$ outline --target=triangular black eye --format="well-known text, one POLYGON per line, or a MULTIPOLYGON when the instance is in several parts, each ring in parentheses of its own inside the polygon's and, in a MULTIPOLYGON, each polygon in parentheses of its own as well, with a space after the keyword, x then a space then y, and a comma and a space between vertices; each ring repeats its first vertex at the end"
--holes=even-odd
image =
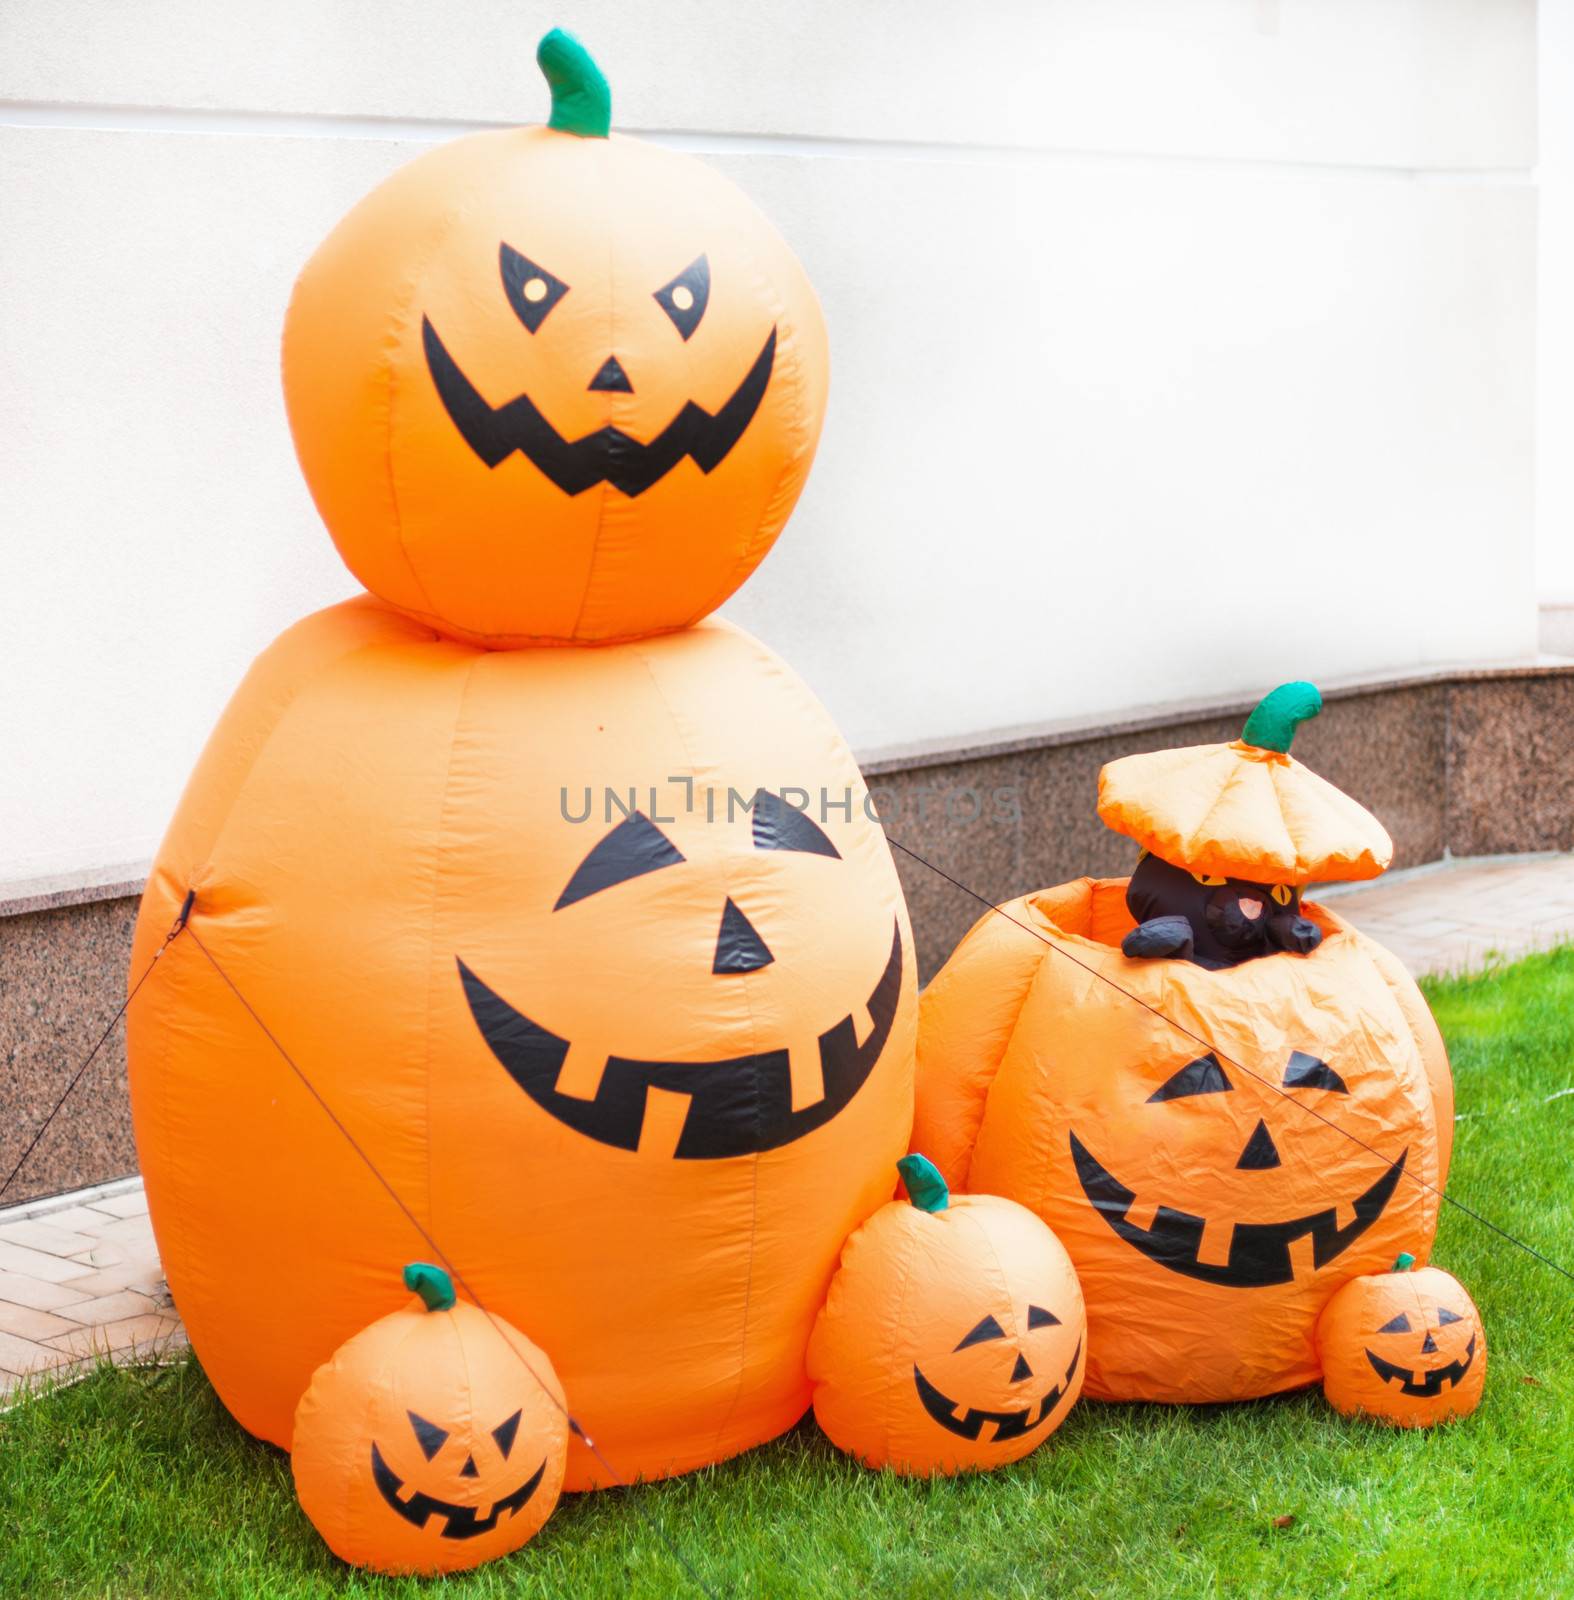
POLYGON ((491 1431, 494 1439, 502 1456, 507 1459, 512 1449, 521 1419, 522 1412, 517 1409, 514 1414, 491 1431))
POLYGON ((1043 1308, 1033 1305, 1028 1305, 1027 1326, 1029 1330, 1050 1326, 1060 1326, 1060 1319, 1051 1312, 1043 1308))
POLYGON ((634 812, 599 841, 581 863, 557 901, 554 910, 558 910, 615 885, 669 866, 682 863, 685 859, 660 830, 639 812, 634 812))
POLYGON ((704 315, 710 290, 710 271, 707 257, 702 254, 681 273, 660 289, 653 296, 671 320, 685 342, 690 338, 704 315))
POLYGON ((535 333, 549 313, 568 291, 569 286, 503 242, 500 246, 500 267, 505 293, 513 310, 528 331, 535 333))
POLYGON ((788 850, 840 859, 840 853, 824 831, 804 812, 790 805, 778 794, 762 789, 754 796, 752 829, 755 848, 762 850, 788 850))
POLYGON ((1315 1088, 1348 1094, 1347 1086, 1341 1076, 1323 1061, 1309 1054, 1295 1050, 1291 1055, 1282 1080, 1284 1087, 1315 1088))
POLYGON ((1147 1103, 1157 1103, 1184 1097, 1227 1091, 1233 1088, 1215 1055, 1211 1052, 1189 1062, 1175 1073, 1149 1097, 1147 1103))
POLYGON ((425 1458, 430 1461, 441 1448, 449 1436, 449 1432, 428 1421, 412 1411, 407 1411, 407 1415, 425 1458))
POLYGON ((1457 1314, 1446 1308, 1438 1307, 1438 1326, 1444 1326, 1465 1320, 1461 1314, 1457 1314))
POLYGON ((1402 1333, 1411 1331, 1411 1326, 1407 1313, 1401 1312, 1377 1329, 1377 1333, 1402 1333))
POLYGON ((956 1352, 982 1342, 1003 1338, 1005 1334, 998 1322, 991 1314, 982 1319, 954 1348, 956 1352))

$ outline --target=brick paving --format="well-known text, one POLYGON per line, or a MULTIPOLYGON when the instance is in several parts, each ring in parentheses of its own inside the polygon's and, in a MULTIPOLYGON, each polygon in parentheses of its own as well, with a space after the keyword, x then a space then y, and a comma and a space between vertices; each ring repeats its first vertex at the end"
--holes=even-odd
POLYGON ((27 1380, 69 1378, 105 1356, 117 1361, 159 1359, 185 1346, 185 1337, 163 1278, 140 1181, 134 1178, 0 1212, 0 1396, 27 1380))
POLYGON ((1416 975, 1466 972, 1574 940, 1574 855, 1540 855, 1523 857, 1492 857, 1451 861, 1390 875, 1369 885, 1342 887, 1321 894, 1331 909, 1388 948, 1416 975))
MULTIPOLYGON (((0 1399, 27 1380, 70 1378, 106 1355, 117 1361, 163 1358, 185 1347, 185 1337, 162 1275, 139 1178, 0 1211, 0 1399)), ((1448 862, 1390 876, 1371 885, 1332 889, 1320 895, 1341 915, 1387 946, 1416 974, 1460 972, 1574 939, 1574 854, 1448 862)))

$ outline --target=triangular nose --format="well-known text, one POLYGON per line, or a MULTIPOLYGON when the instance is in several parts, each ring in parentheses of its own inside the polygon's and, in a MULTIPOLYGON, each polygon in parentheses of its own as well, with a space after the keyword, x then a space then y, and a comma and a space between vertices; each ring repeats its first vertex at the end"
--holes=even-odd
POLYGON ((1281 1165, 1281 1160, 1264 1121, 1260 1118, 1237 1163, 1237 1168, 1245 1170, 1263 1170, 1275 1168, 1281 1165))
POLYGON ((737 905, 729 898, 725 904, 713 965, 713 973, 745 973, 758 970, 772 963, 774 957, 760 936, 737 905))
POLYGON ((1436 1353, 1437 1347, 1429 1330, 1425 1335, 1421 1348, 1421 1352, 1429 1354, 1436 1353))
POLYGON ((633 386, 614 354, 610 355, 588 385, 589 391, 596 392, 610 391, 632 393, 633 386))
POLYGON ((1018 1354, 1013 1372, 1011 1376, 1011 1381, 1016 1382, 1032 1376, 1032 1370, 1022 1354, 1018 1354))
POLYGON ((467 1456, 466 1461, 458 1474, 462 1477, 474 1478, 480 1475, 472 1456, 467 1456))

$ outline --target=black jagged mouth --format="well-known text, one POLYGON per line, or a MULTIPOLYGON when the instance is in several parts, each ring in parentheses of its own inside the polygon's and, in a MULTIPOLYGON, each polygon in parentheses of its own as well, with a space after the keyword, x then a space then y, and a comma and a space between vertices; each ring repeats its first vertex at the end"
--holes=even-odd
POLYGON ((1311 1235, 1314 1267, 1319 1270, 1344 1252, 1381 1216, 1396 1189, 1407 1160, 1408 1147, 1375 1182, 1353 1202, 1354 1221, 1340 1228, 1334 1207, 1277 1223, 1235 1223, 1226 1264, 1218 1265, 1197 1259, 1207 1219, 1160 1205, 1150 1228, 1142 1228, 1130 1222, 1127 1215, 1137 1195, 1119 1182, 1071 1132, 1070 1149, 1077 1176, 1089 1201, 1119 1237, 1158 1264, 1179 1274, 1226 1287, 1251 1288, 1291 1283, 1295 1276, 1289 1249, 1291 1242, 1311 1235))
POLYGON ((678 1159, 716 1159, 754 1154, 789 1144, 828 1123, 853 1100, 877 1063, 894 1024, 905 966, 899 922, 887 964, 867 1002, 874 1027, 860 1046, 851 1014, 818 1037, 823 1089, 821 1100, 794 1111, 789 1050, 783 1049, 709 1062, 649 1061, 612 1056, 607 1060, 594 1098, 585 1099, 562 1093, 556 1084, 571 1043, 541 1027, 506 1002, 459 960, 458 967, 472 1015, 485 1041, 505 1070, 535 1103, 559 1121, 597 1142, 632 1152, 638 1149, 651 1088, 687 1095, 689 1102, 674 1155, 678 1159))
POLYGON ((447 414, 473 451, 491 469, 517 450, 562 491, 573 497, 605 481, 631 498, 642 494, 688 457, 707 475, 724 461, 754 418, 772 376, 778 333, 774 326, 754 362, 728 400, 713 415, 691 400, 655 438, 643 443, 609 424, 576 440, 565 439, 525 393, 495 408, 485 400, 454 360, 428 319, 423 317, 423 344, 429 371, 447 414))
POLYGON ((477 1508, 450 1503, 416 1490, 408 1499, 400 1498, 405 1482, 388 1467, 374 1441, 371 1447, 371 1467, 374 1480, 383 1499, 393 1511, 418 1528, 424 1528, 432 1516, 442 1516, 446 1521, 440 1537, 458 1540, 468 1539, 490 1532, 504 1514, 516 1514, 530 1499, 542 1480, 546 1464, 544 1459, 530 1476, 508 1495, 496 1501, 487 1516, 481 1518, 477 1508))
POLYGON ((1044 1393, 1036 1403, 1016 1411, 995 1411, 971 1407, 963 1410, 959 1401, 952 1400, 930 1382, 916 1363, 913 1369, 914 1383, 923 1408, 933 1420, 950 1432, 971 1441, 979 1440, 985 1422, 994 1423, 995 1429, 991 1442, 998 1443, 1021 1437, 1044 1424, 1068 1392, 1080 1362, 1083 1342, 1079 1339, 1062 1381, 1044 1393))
POLYGON ((1477 1335, 1473 1332, 1463 1356, 1444 1366, 1427 1370, 1418 1383, 1414 1371, 1388 1362, 1368 1348, 1363 1347, 1373 1369, 1385 1383, 1397 1381, 1404 1395, 1420 1398, 1432 1398, 1441 1394, 1445 1381, 1452 1387, 1456 1387, 1472 1365, 1477 1347, 1477 1335))

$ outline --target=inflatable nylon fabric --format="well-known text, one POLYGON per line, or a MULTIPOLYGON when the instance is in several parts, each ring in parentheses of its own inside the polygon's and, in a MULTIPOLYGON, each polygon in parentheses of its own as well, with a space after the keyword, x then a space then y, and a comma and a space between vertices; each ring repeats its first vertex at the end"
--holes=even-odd
POLYGON ((1237 741, 1132 755, 1107 763, 1100 773, 1098 811, 1102 821, 1170 864, 1192 872, 1271 885, 1368 879, 1385 870, 1394 853, 1388 833, 1364 807, 1288 754, 1296 727, 1321 709, 1321 697, 1313 684, 1297 682, 1279 686, 1256 707, 1237 741))
POLYGON ((1183 961, 1127 959, 1118 946, 1132 926, 1123 880, 1080 880, 1016 900, 979 920, 923 995, 920 1024, 918 1096, 913 1145, 933 1157, 953 1187, 1008 1196, 1036 1211, 1065 1245, 1080 1277, 1088 1314, 1087 1394, 1101 1399, 1203 1402, 1262 1396, 1315 1381, 1322 1374, 1313 1336, 1317 1315, 1340 1285, 1432 1240, 1450 1153, 1454 1097, 1445 1050, 1422 996, 1395 958, 1318 904, 1302 905, 1324 937, 1310 956, 1279 954, 1215 972, 1183 961))
POLYGON ((413 1264, 404 1279, 419 1297, 350 1338, 314 1375, 296 1413, 291 1465, 300 1503, 330 1548, 344 1561, 385 1572, 433 1574, 466 1569, 520 1548, 546 1523, 559 1499, 569 1437, 563 1389, 544 1353, 504 1321, 456 1300, 448 1274, 427 1264, 413 1264))
POLYGON ((1317 1335, 1326 1398, 1343 1415, 1361 1414, 1402 1427, 1424 1427, 1473 1412, 1481 1400, 1486 1375, 1487 1341, 1478 1310, 1458 1279, 1434 1266, 1413 1271, 1414 1257, 1402 1254, 1391 1272, 1355 1278, 1334 1295, 1318 1320, 1317 1335))
POLYGON ((949 1195, 942 1176, 925 1158, 912 1154, 901 1163, 912 1203, 900 1198, 881 1208, 849 1238, 812 1337, 807 1358, 817 1421, 836 1445, 868 1465, 918 1475, 996 1468, 1026 1456, 1056 1430, 1075 1404, 1084 1380, 1085 1314, 1076 1272, 1059 1241, 1030 1210, 991 1195, 949 1195))
POLYGON ((574 40, 554 32, 540 53, 555 92, 552 125, 479 134, 441 145, 392 174, 345 216, 303 269, 286 316, 282 360, 288 412, 299 458, 319 510, 348 566, 372 593, 447 633, 491 646, 629 638, 690 624, 719 606, 763 559, 790 513, 812 464, 827 393, 827 354, 822 312, 800 264, 762 213, 722 174, 684 155, 610 133, 606 80, 574 40))
POLYGON ((582 45, 554 29, 537 53, 554 97, 549 127, 457 140, 393 175, 338 227, 303 272, 285 329, 285 382, 293 436, 320 510, 349 566, 377 593, 309 616, 264 652, 231 702, 191 778, 146 888, 132 958, 139 971, 193 893, 190 927, 132 1010, 128 1039, 133 1116, 154 1229, 176 1302, 214 1388, 246 1428, 285 1447, 307 1381, 342 1342, 393 1307, 385 1264, 427 1248, 384 1185, 407 1206, 488 1309, 524 1328, 546 1349, 601 1457, 573 1439, 564 1482, 571 1489, 682 1472, 774 1437, 808 1408, 804 1350, 842 1241, 883 1200, 910 1125, 917 980, 902 892, 856 765, 824 710, 783 664, 740 630, 702 619, 760 560, 792 507, 816 445, 826 378, 823 328, 812 290, 783 242, 731 185, 701 164, 609 136, 610 92, 582 45), (327 1103, 328 1116, 256 1021, 260 1017, 327 1103))
MULTIPOLYGON (((682 1472, 773 1437, 808 1408, 802 1353, 843 1239, 888 1195, 911 1122, 916 979, 907 915, 884 835, 865 813, 861 775, 825 712, 786 666, 741 630, 716 621, 647 641, 590 650, 475 650, 364 597, 306 618, 261 656, 225 713, 190 782, 146 889, 132 963, 145 964, 192 887, 197 933, 489 1308, 525 1328, 553 1358, 578 1415, 622 1478, 682 1472), (834 800, 823 818, 757 794, 787 779, 834 800)), ((416 1247, 411 1227, 200 952, 175 945, 130 1016, 132 1110, 153 1221, 172 1291, 207 1374, 244 1427, 281 1445, 311 1372, 348 1336, 390 1308, 387 1263, 416 1247)), ((602 1468, 574 1441, 567 1486, 602 1483, 602 1468)))

